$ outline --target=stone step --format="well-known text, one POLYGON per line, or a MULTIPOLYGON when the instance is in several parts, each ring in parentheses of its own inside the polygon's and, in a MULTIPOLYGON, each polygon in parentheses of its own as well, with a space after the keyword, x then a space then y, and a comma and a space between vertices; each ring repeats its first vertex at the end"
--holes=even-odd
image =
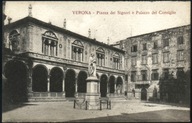
MULTIPOLYGON (((33 101, 42 102, 48 102, 63 101, 73 101, 76 99, 73 97, 64 97, 66 98, 60 97, 33 97, 29 99, 29 102, 35 102, 33 101)), ((112 101, 117 100, 122 100, 120 101, 125 100, 141 100, 139 98, 135 98, 131 97, 126 98, 125 96, 121 95, 117 96, 109 96, 108 98, 110 100, 114 100, 112 101)), ((101 97, 103 98, 99 98, 102 99, 107 99, 107 98, 101 97)), ((84 99, 82 98, 84 97, 80 98, 78 99, 84 99)))
POLYGON ((29 98, 28 101, 31 102, 50 102, 63 101, 68 101, 64 98, 55 98, 45 97, 43 98, 29 98))
POLYGON ((126 97, 124 96, 114 96, 116 97, 112 96, 114 97, 109 97, 110 100, 126 100, 126 97))

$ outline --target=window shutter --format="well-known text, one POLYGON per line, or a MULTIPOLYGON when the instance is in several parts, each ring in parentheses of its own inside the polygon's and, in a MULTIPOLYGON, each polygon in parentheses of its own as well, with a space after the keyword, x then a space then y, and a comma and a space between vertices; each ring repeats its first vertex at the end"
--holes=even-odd
POLYGON ((156 73, 156 80, 160 79, 159 78, 159 73, 156 73))

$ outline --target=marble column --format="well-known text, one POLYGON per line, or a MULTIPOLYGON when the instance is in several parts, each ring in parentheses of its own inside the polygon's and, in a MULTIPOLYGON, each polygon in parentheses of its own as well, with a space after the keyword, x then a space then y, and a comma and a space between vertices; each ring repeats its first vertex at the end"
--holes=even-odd
POLYGON ((48 74, 47 83, 47 87, 48 97, 50 97, 50 92, 49 94, 50 90, 50 76, 48 74))
POLYGON ((65 80, 63 80, 62 85, 62 91, 65 92, 65 80))
POLYGON ((76 94, 78 94, 77 89, 78 89, 77 78, 75 78, 75 97, 79 96, 76 94))
POLYGON ((51 44, 51 40, 49 40, 48 45, 48 55, 50 55, 51 47, 50 48, 51 44))
POLYGON ((114 85, 114 93, 116 96, 117 92, 116 87, 116 82, 114 85))

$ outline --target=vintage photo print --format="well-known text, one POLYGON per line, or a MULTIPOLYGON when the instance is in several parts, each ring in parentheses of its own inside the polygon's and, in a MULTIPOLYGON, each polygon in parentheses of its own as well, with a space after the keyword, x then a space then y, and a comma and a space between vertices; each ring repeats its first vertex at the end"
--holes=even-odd
POLYGON ((190 84, 191 29, 191 10, 190 1, 109 1, 79 1, 3 1, 2 46, 2 122, 190 122, 190 84))

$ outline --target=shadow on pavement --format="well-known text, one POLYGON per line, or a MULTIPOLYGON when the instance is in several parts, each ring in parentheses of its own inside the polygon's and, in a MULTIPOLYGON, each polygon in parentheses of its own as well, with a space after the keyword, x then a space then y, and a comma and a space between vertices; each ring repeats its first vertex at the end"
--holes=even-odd
POLYGON ((3 104, 2 107, 2 113, 4 113, 9 111, 14 110, 18 108, 24 107, 25 106, 36 105, 38 104, 32 104, 22 103, 19 103, 15 104, 3 104))
POLYGON ((181 107, 185 107, 190 108, 190 104, 185 104, 175 103, 161 102, 154 102, 150 101, 148 102, 144 102, 146 103, 155 104, 168 105, 181 107))
POLYGON ((101 117, 87 119, 77 120, 67 121, 70 122, 189 122, 190 120, 190 111, 180 110, 169 109, 167 110, 152 111, 148 112, 136 113, 133 114, 123 113, 120 115, 111 116, 101 117))

